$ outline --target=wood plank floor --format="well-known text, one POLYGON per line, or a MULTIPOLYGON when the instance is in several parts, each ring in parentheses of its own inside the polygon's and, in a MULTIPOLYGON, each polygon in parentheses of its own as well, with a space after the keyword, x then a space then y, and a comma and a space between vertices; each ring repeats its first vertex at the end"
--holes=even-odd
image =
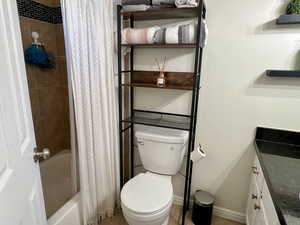
MULTIPOLYGON (((109 218, 102 221, 100 225, 128 225, 125 220, 121 212, 118 212, 113 218, 109 218)), ((169 222, 169 225, 178 225, 180 224, 180 220, 181 208, 179 207, 174 205, 171 210, 169 222)), ((236 222, 225 219, 218 217, 214 216, 213 218, 212 225, 241 225, 241 224, 236 222)), ((194 225, 191 220, 191 216, 189 215, 187 215, 186 221, 186 225, 194 225)))

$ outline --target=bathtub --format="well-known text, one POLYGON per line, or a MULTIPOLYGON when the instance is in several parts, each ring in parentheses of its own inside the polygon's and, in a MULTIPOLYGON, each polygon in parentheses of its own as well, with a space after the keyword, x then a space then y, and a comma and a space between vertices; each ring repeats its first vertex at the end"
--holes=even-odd
POLYGON ((48 218, 48 225, 81 225, 80 199, 79 194, 74 191, 74 184, 72 181, 71 150, 64 150, 45 161, 40 163, 40 167, 46 210, 46 214, 48 218))

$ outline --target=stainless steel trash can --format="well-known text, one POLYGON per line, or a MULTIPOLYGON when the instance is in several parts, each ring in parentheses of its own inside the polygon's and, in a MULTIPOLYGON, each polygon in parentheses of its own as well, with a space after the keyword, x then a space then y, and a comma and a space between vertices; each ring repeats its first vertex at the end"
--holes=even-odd
POLYGON ((201 190, 197 190, 194 196, 194 201, 192 215, 192 220, 195 225, 211 225, 213 209, 214 202, 215 200, 213 196, 209 193, 201 190))

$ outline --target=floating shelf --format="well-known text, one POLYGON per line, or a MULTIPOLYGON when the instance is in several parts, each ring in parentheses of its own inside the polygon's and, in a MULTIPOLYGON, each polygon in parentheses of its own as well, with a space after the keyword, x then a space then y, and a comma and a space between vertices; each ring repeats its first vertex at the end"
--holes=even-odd
POLYGON ((300 71, 284 70, 267 70, 266 73, 268 76, 275 77, 300 77, 300 71))
POLYGON ((123 84, 123 86, 141 87, 150 88, 170 89, 185 90, 193 90, 193 77, 194 73, 184 72, 165 72, 166 85, 162 87, 157 86, 157 77, 159 76, 159 72, 155 71, 133 71, 131 75, 131 82, 129 83, 123 84))
POLYGON ((196 44, 122 44, 122 47, 135 47, 152 48, 195 48, 196 46, 196 44))
POLYGON ((185 130, 189 131, 190 127, 190 117, 186 115, 174 114, 168 113, 164 113, 148 111, 138 110, 134 110, 134 116, 122 120, 123 123, 129 123, 145 125, 150 126, 160 127, 174 129, 185 130))
POLYGON ((277 24, 279 25, 294 24, 300 24, 300 14, 293 14, 289 15, 281 15, 277 20, 277 24))
POLYGON ((139 21, 143 20, 147 20, 168 19, 172 19, 189 18, 193 18, 198 16, 200 12, 199 8, 164 8, 160 9, 154 10, 141 11, 121 12, 121 15, 123 15, 123 18, 126 19, 130 18, 132 16, 134 20, 139 20, 139 21))

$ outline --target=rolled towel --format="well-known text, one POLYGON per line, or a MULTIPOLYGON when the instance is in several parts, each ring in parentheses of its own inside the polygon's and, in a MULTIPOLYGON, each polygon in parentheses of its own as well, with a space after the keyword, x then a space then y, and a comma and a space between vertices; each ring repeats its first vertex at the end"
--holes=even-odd
POLYGON ((159 26, 155 26, 153 27, 138 29, 127 28, 123 29, 122 34, 122 43, 125 44, 153 44, 154 42, 154 36, 157 30, 159 30, 159 26))
POLYGON ((149 5, 151 4, 151 0, 122 0, 122 5, 142 5, 140 4, 145 5, 149 5))
POLYGON ((150 7, 149 5, 141 4, 137 5, 123 5, 123 11, 145 11, 149 9, 150 7))
POLYGON ((187 2, 187 0, 175 0, 175 4, 177 7, 180 6, 185 5, 187 2))
POLYGON ((175 6, 175 0, 152 0, 152 5, 155 5, 153 6, 158 5, 170 5, 175 6))
MULTIPOLYGON (((197 23, 194 21, 190 21, 192 22, 176 24, 157 30, 154 36, 154 43, 159 44, 180 44, 195 43, 196 41, 197 23)), ((207 25, 205 20, 202 20, 201 28, 200 45, 201 47, 205 47, 207 43, 208 30, 207 25)))
POLYGON ((196 28, 195 22, 190 22, 190 23, 174 25, 159 29, 155 34, 154 39, 154 43, 159 44, 178 44, 195 43, 195 26, 196 28))

